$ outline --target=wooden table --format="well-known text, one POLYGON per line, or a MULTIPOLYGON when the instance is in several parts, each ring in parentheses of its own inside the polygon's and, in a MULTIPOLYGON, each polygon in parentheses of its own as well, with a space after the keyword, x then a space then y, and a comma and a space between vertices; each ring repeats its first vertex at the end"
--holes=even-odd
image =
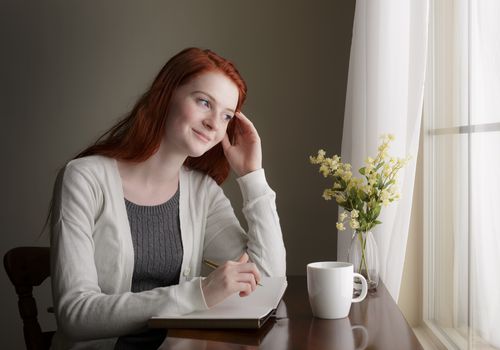
POLYGON ((160 349, 266 349, 272 350, 289 349, 309 349, 313 350, 332 349, 348 350, 353 349, 402 349, 406 350, 417 349, 423 349, 394 301, 381 281, 376 293, 368 296, 363 302, 352 305, 348 318, 336 320, 326 320, 314 318, 309 304, 307 290, 306 276, 288 276, 288 287, 277 314, 277 320, 270 320, 261 330, 169 330, 168 335, 160 349))

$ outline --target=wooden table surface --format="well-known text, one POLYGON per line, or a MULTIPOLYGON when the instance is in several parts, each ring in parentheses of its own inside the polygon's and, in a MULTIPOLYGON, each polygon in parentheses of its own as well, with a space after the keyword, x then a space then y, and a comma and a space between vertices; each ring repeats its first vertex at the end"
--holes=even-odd
POLYGON ((278 311, 276 320, 270 320, 261 330, 191 330, 173 329, 168 331, 168 335, 160 349, 190 349, 195 350, 222 349, 267 349, 271 350, 290 349, 309 349, 313 350, 332 349, 348 350, 353 349, 379 349, 383 350, 398 349, 410 350, 422 348, 412 330, 407 323, 397 305, 381 281, 376 293, 368 296, 363 302, 352 304, 348 318, 336 320, 324 320, 313 317, 308 300, 307 287, 307 281, 305 276, 289 276, 287 289, 278 311))

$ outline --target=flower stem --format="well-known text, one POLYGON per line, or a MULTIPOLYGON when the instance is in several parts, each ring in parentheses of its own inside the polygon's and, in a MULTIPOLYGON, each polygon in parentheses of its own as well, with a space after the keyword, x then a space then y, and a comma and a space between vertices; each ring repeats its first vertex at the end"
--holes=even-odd
MULTIPOLYGON (((364 232, 360 231, 358 233, 358 237, 360 241, 361 251, 361 255, 362 255, 359 268, 359 273, 362 273, 362 269, 363 265, 364 265, 366 272, 366 276, 368 281, 371 281, 367 264, 366 259, 366 251, 365 253, 366 247, 366 242, 367 238, 366 236, 363 240, 363 233, 364 232)), ((365 232, 367 237, 368 232, 365 232)))

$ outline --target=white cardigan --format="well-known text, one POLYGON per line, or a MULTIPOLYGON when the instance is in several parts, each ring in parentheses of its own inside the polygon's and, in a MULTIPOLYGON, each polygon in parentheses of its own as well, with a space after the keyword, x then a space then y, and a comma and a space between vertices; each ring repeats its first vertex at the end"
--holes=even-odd
POLYGON ((149 318, 154 315, 182 314, 207 308, 201 289, 202 259, 207 258, 219 262, 236 259, 246 250, 250 258, 265 276, 286 276, 285 250, 275 203, 275 194, 267 184, 263 168, 237 179, 243 196, 243 210, 249 229, 247 233, 242 229, 226 196, 212 178, 199 172, 181 168, 179 184, 180 188, 179 210, 183 255, 179 284, 137 293, 131 292, 134 257, 133 248, 121 180, 115 159, 100 156, 90 156, 70 161, 59 175, 54 190, 54 208, 51 227, 51 271, 53 296, 58 329, 53 340, 52 349, 108 349, 113 347, 118 336, 138 331, 145 328, 149 318))

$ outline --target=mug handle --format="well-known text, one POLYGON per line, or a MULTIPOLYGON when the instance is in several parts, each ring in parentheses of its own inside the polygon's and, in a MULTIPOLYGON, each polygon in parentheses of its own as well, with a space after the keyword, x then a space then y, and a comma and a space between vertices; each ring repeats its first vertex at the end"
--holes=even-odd
POLYGON ((361 290, 361 294, 357 297, 352 299, 352 302, 355 303, 360 302, 364 300, 367 294, 368 288, 366 279, 361 274, 357 273, 353 273, 353 278, 356 277, 358 277, 361 281, 362 286, 361 290))
POLYGON ((359 329, 361 332, 361 342, 360 346, 356 347, 356 349, 354 350, 361 350, 366 348, 368 344, 368 332, 366 328, 364 326, 360 325, 356 325, 351 327, 352 332, 354 332, 354 330, 359 329))

